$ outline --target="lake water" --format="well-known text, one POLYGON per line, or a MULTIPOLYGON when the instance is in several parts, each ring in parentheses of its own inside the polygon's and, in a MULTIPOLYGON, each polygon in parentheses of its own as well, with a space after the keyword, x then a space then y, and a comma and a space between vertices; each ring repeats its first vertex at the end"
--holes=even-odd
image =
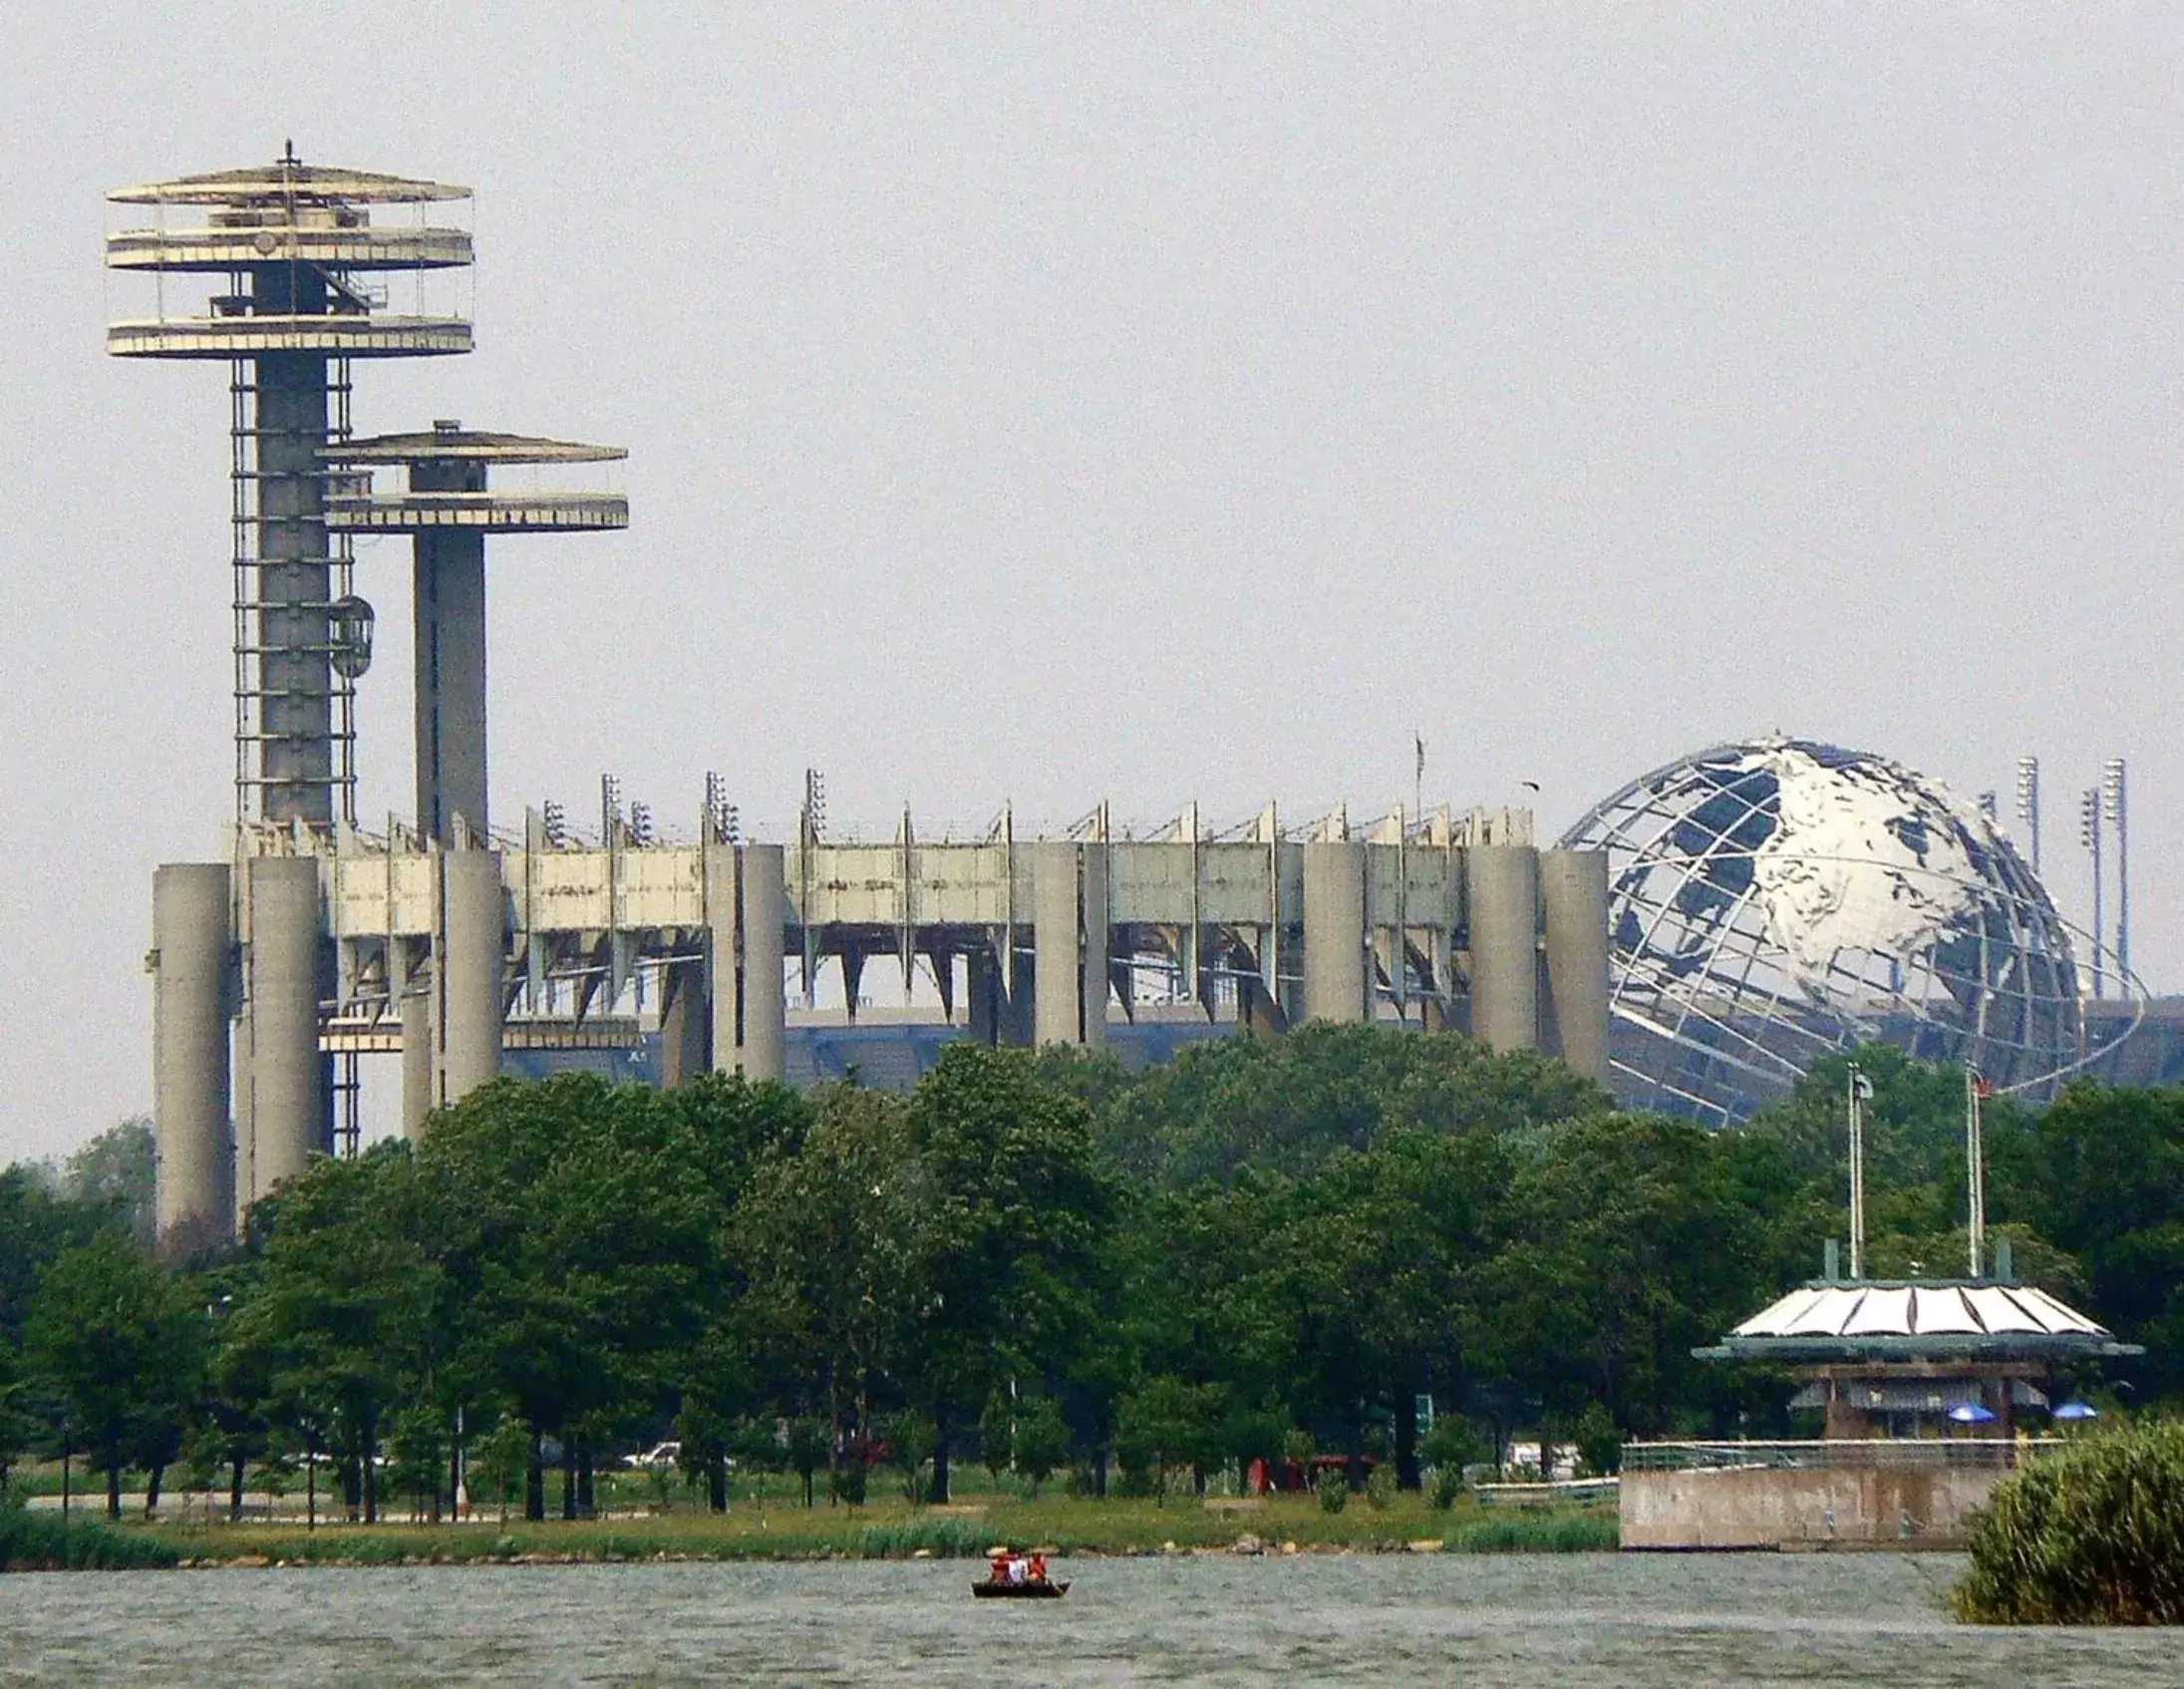
POLYGON ((2007 1631, 1953 1626, 1942 1603, 1961 1562, 1949 1557, 1885 1555, 1618 1556, 1608 1555, 1098 1559, 1056 1567, 1076 1583, 1064 1602, 974 1602, 966 1586, 978 1568, 966 1561, 287 1569, 0 1577, 0 1684, 344 1685, 541 1684, 651 1686, 739 1683, 978 1685, 1362 1683, 1559 1686, 1820 1684, 2172 1686, 2184 1681, 2184 1632, 2007 1631))

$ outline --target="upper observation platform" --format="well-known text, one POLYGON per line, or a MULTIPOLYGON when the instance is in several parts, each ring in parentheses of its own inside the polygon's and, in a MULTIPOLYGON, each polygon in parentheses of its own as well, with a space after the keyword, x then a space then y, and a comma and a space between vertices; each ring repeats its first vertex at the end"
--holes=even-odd
POLYGON ((486 489, 488 467, 593 464, 626 460, 626 448, 462 429, 459 422, 445 421, 430 430, 354 440, 327 447, 321 455, 328 464, 368 473, 329 478, 326 524, 339 532, 420 532, 451 527, 504 532, 563 532, 627 528, 630 513, 625 494, 529 488, 497 494, 486 489), (397 494, 375 492, 369 470, 395 466, 408 468, 408 487, 397 494))
POLYGON ((469 198, 468 187, 382 173, 302 164, 291 149, 273 164, 116 189, 107 196, 115 204, 154 207, 154 225, 125 228, 107 235, 107 267, 132 274, 224 276, 232 285, 196 307, 170 315, 163 290, 155 316, 110 323, 107 349, 120 356, 228 359, 291 351, 341 359, 462 354, 471 349, 471 326, 463 315, 427 311, 422 304, 408 314, 387 314, 387 285, 364 277, 467 268, 474 258, 468 229, 425 220, 423 206, 469 198), (417 223, 374 223, 373 208, 418 206, 417 223), (170 207, 202 212, 169 223, 170 207))

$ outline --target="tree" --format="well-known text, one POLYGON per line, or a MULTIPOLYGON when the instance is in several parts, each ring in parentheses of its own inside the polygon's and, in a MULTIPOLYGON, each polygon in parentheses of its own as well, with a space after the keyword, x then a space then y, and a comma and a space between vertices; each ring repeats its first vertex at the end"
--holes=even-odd
POLYGON ((952 1044, 912 1095, 907 1116, 929 1205, 919 1243, 918 1298, 900 1372, 905 1388, 935 1426, 933 1501, 948 1501, 951 1439, 962 1408, 983 1403, 999 1376, 1045 1376, 1066 1370, 1097 1308, 1096 1278, 1118 1200, 1113 1183, 1096 1157, 1084 1104, 1038 1084, 1032 1060, 1025 1052, 952 1044))
POLYGON ((744 1118, 722 1104, 725 1088, 705 1084, 668 1097, 636 1086, 611 1087, 592 1075, 566 1074, 536 1085, 496 1081, 434 1116, 417 1151, 435 1256, 462 1316, 449 1369, 462 1399, 495 1398, 508 1402, 533 1433, 534 1460, 526 1492, 526 1515, 543 1517, 543 1477, 534 1455, 549 1433, 563 1441, 562 1513, 571 1519, 579 1513, 584 1451, 594 1430, 635 1403, 648 1403, 671 1389, 719 1291, 721 1221, 709 1122, 726 1131, 744 1118))
POLYGON ((815 1473, 829 1463, 834 1445, 826 1422, 810 1416, 799 1416, 789 1422, 786 1430, 785 1459, 801 1482, 807 1511, 813 1507, 813 1482, 815 1473))
POLYGON ((1030 1480, 1034 1497, 1045 1480, 1070 1457, 1070 1431, 1060 1403, 1045 1395, 997 1389, 989 1400, 979 1428, 983 1465, 996 1476, 1013 1471, 1030 1480))
POLYGON ((471 1480, 473 1504, 479 1493, 498 1506, 500 1521, 505 1522, 508 1503, 522 1484, 531 1452, 532 1438, 529 1429, 512 1414, 502 1414, 487 1433, 471 1444, 468 1468, 471 1480))
POLYGON ((277 1417, 311 1434, 342 1460, 350 1501, 370 1522, 379 1517, 378 1454, 385 1420, 397 1407, 433 1397, 436 1374, 446 1361, 445 1277, 423 1242, 430 1229, 422 1186, 407 1143, 383 1143, 354 1160, 319 1159, 284 1185, 255 1291, 231 1317, 231 1335, 222 1343, 229 1369, 255 1369, 277 1417))
POLYGON ((1750 1311, 1753 1258, 1758 1251, 1749 1218, 1725 1202, 1716 1176, 1715 1140, 1697 1124, 1652 1116, 1617 1115, 1571 1123, 1553 1138, 1536 1164, 1520 1165, 1507 1204, 1506 1243, 1485 1273, 1481 1310, 1492 1372, 1557 1416, 1575 1416, 1589 1400, 1599 1399, 1619 1423, 1643 1430, 1665 1427, 1674 1402, 1702 1400, 1711 1383, 1690 1353, 1750 1311))
POLYGON ((156 1217, 156 1151, 153 1123, 147 1116, 130 1117, 89 1142, 65 1160, 58 1182, 63 1199, 108 1211, 143 1248, 154 1248, 156 1217))
POLYGON ((1227 1390, 1219 1384, 1195 1385, 1166 1375, 1149 1379, 1121 1401, 1117 1409, 1116 1446, 1126 1469, 1149 1476, 1156 1494, 1165 1497, 1165 1473, 1171 1466, 1190 1465, 1198 1488, 1203 1491, 1205 1473, 1224 1458, 1220 1437, 1231 1407, 1227 1390))
MULTIPOLYGON (((133 1458, 151 1455, 161 1467, 177 1445, 195 1390, 204 1344, 202 1313, 188 1304, 173 1281, 118 1227, 62 1252, 40 1277, 27 1322, 27 1357, 56 1395, 74 1436, 89 1450, 94 1468, 106 1474, 109 1518, 120 1518, 120 1477, 133 1458)), ((156 1502, 157 1474, 153 1472, 151 1501, 156 1502)))
POLYGON ((1339 1151, 1368 1152, 1391 1128, 1408 1127, 1435 1134, 1510 1134, 1612 1109, 1607 1092, 1550 1057, 1527 1051, 1502 1054, 1456 1033, 1423 1035, 1382 1027, 1315 1022, 1277 1040, 1228 1038, 1193 1045, 1110 1100, 1099 1113, 1098 1134, 1106 1151, 1145 1184, 1184 1190, 1207 1179, 1229 1184, 1246 1169, 1308 1178, 1339 1151))
POLYGON ((2082 1083, 2070 1086, 2037 1122, 2031 1152, 2035 1192, 2029 1205, 2039 1232, 2079 1258, 2088 1280, 2091 1312, 2127 1340, 2145 1345, 2147 1356, 2133 1363, 2141 1393, 2149 1397, 2184 1390, 2184 1088, 2129 1090, 2082 1083))
POLYGON ((1290 1188, 1280 1201, 1260 1283, 1291 1323, 1298 1368, 1291 1394, 1308 1397, 1323 1424, 1340 1431, 1355 1485, 1362 1485, 1368 1424, 1384 1412, 1392 1429, 1400 1487, 1419 1488, 1415 1406, 1419 1393, 1459 1394, 1482 1341, 1474 1266, 1490 1252, 1490 1221, 1509 1176, 1510 1161, 1497 1140, 1477 1128, 1446 1136, 1406 1126, 1391 1129, 1368 1153, 1336 1155, 1318 1179, 1290 1188))
POLYGON ((68 1248, 88 1244, 102 1231, 115 1223, 115 1214, 105 1201, 90 1202, 58 1195, 38 1169, 19 1165, 0 1171, 0 1343, 21 1345, 40 1273, 68 1248))
POLYGON ((920 1289, 932 1205, 905 1109, 897 1098, 838 1085, 815 1094, 813 1120, 800 1146, 776 1146, 756 1168, 732 1224, 729 1245, 733 1266, 746 1293, 735 1315, 762 1367, 781 1384, 786 1407, 824 1407, 827 1451, 853 1452, 869 1432, 874 1396, 891 1379, 909 1338, 920 1289))

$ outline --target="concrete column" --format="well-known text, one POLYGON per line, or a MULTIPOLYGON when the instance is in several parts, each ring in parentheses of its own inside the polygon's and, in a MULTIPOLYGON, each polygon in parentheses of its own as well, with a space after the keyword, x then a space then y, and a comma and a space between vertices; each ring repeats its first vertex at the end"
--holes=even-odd
POLYGON ((1086 961, 1081 937, 1079 846, 1073 843, 1042 841, 1030 844, 1034 868, 1033 911, 1035 954, 1035 1043, 1079 1044, 1082 1037, 1086 961))
MULTIPOLYGON (((484 534, 477 529, 446 529, 418 534, 415 543, 415 715, 418 827, 426 837, 454 844, 453 819, 460 814, 477 838, 483 839, 487 825, 486 670, 484 534)), ((424 465, 412 470, 413 486, 428 479, 424 465)))
POLYGON ((741 847, 743 946, 741 1071, 753 1082, 783 1079, 785 1068, 785 1012, 781 986, 784 930, 786 923, 785 852, 780 844, 751 844, 741 847))
POLYGON ((1237 980, 1239 1024, 1252 1036, 1275 1037, 1284 1034, 1288 1028, 1287 1020, 1277 1000, 1256 976, 1243 976, 1237 980))
POLYGON ((251 1023, 246 999, 232 1025, 231 1093, 235 1150, 232 1175, 233 1196, 231 1221, 234 1236, 240 1239, 246 1235, 248 1214, 255 1187, 256 1144, 253 1084, 254 1063, 251 1058, 251 1023))
POLYGON ((282 1182, 301 1173, 313 1153, 330 1146, 330 1093, 327 1065, 318 1044, 321 957, 319 864, 313 858, 260 856, 248 859, 246 879, 249 913, 248 1005, 252 1143, 249 1188, 237 1198, 255 1203, 282 1182))
POLYGON ((1538 1047, 1538 853, 1530 845, 1473 845, 1465 855, 1470 953, 1470 1032, 1499 1052, 1538 1047))
POLYGON ((390 971, 401 991, 400 1014, 403 1041, 402 1074, 402 1121, 404 1137, 417 1140, 434 1105, 434 1076, 433 989, 429 961, 415 940, 397 937, 391 941, 390 971))
POLYGON ((1305 1015, 1310 1020, 1357 1022, 1366 1020, 1369 1006, 1366 958, 1368 938, 1365 901, 1367 846, 1363 841, 1318 841, 1305 843, 1303 879, 1305 974, 1305 1015))
POLYGON ((184 1254, 227 1234, 232 1223, 234 1161, 230 1132, 229 1008, 228 973, 231 938, 231 870, 224 862, 159 865, 154 878, 154 1108, 156 1149, 156 1234, 161 1248, 184 1254))
POLYGON ((1604 1084, 1608 1083, 1609 959, 1608 919, 1609 901, 1608 859, 1605 852, 1554 849, 1541 852, 1539 866, 1544 927, 1547 1011, 1545 1047, 1577 1071, 1604 1084))
POLYGON ((738 960, 741 948, 740 892, 737 848, 710 837, 701 847, 704 904, 708 923, 705 975, 710 1026, 709 1055, 714 1071, 737 1072, 741 1050, 741 985, 738 960))
POLYGON ((443 944, 435 965, 435 1000, 440 1018, 436 1036, 435 1106, 449 1106, 499 1076, 504 1012, 506 929, 500 853, 482 849, 457 849, 438 853, 443 903, 443 944))
POLYGON ((1080 928, 1082 935, 1082 967, 1080 987, 1080 1043, 1089 1050, 1104 1049, 1110 985, 1111 929, 1109 903, 1108 849, 1104 843, 1088 843, 1081 847, 1080 928))
MULTIPOLYGON (((261 812, 268 821, 301 820, 324 828, 333 822, 332 668, 328 650, 329 546, 324 520, 325 464, 318 455, 328 439, 328 363, 323 355, 279 351, 255 359, 258 527, 257 677, 261 690, 257 769, 262 775, 261 812)), ((262 310, 324 310, 325 280, 308 266, 285 264, 257 269, 253 286, 262 310)))
POLYGON ((703 969, 696 960, 670 962, 660 973, 664 993, 661 1023, 662 1040, 660 1082, 664 1088, 679 1088, 709 1069, 707 1042, 711 1020, 703 969))
POLYGON ((984 942, 979 942, 966 955, 966 1030, 971 1041, 991 1046, 1001 1043, 1003 997, 998 959, 984 942))

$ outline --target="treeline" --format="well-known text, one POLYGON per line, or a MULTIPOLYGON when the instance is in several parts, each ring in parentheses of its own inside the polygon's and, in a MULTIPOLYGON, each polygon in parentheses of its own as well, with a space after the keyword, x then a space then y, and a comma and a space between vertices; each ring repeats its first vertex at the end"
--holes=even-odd
MULTIPOLYGON (((955 1046, 907 1099, 840 1085, 805 1093, 715 1076, 667 1094, 579 1077, 491 1086, 433 1118, 421 1140, 316 1165, 258 1208, 243 1246, 170 1271, 131 1237, 117 1189, 62 1192, 27 1169, 0 1174, 0 1454, 78 1452, 117 1492, 123 1470, 218 1472, 238 1509, 249 1475, 294 1452, 331 1459, 348 1507, 374 1518, 388 1487, 436 1511, 452 1493, 460 1446, 473 1496, 520 1491, 529 1517, 588 1510, 593 1464, 666 1435, 718 1507, 730 1459, 786 1468, 853 1501, 880 1459, 939 1501, 962 1457, 1040 1478, 1071 1469, 1088 1492, 1314 1452, 1388 1460, 1403 1485, 1492 1454, 1521 1425, 1607 1466, 1624 1435, 1789 1433, 1781 1376, 1697 1363, 1690 1353, 1818 1267, 1823 1238, 1843 1232, 1842 1063, 1823 1063, 1791 1102, 1733 1132, 1616 1111, 1607 1095, 1545 1057, 1495 1054, 1461 1037, 1312 1025, 1284 1039, 1211 1042, 1135 1077, 1108 1060, 955 1046)), ((1987 1109, 1991 1213, 2022 1269, 2150 1350, 2128 1385, 2147 1400, 2184 1388, 2184 1093, 2079 1087, 2036 1116, 2001 1100, 1987 1109)), ((1963 1273, 1962 1071, 1928 1069, 1877 1046, 1858 1058, 1878 1088, 1869 1135, 1872 1271, 1963 1273)))

